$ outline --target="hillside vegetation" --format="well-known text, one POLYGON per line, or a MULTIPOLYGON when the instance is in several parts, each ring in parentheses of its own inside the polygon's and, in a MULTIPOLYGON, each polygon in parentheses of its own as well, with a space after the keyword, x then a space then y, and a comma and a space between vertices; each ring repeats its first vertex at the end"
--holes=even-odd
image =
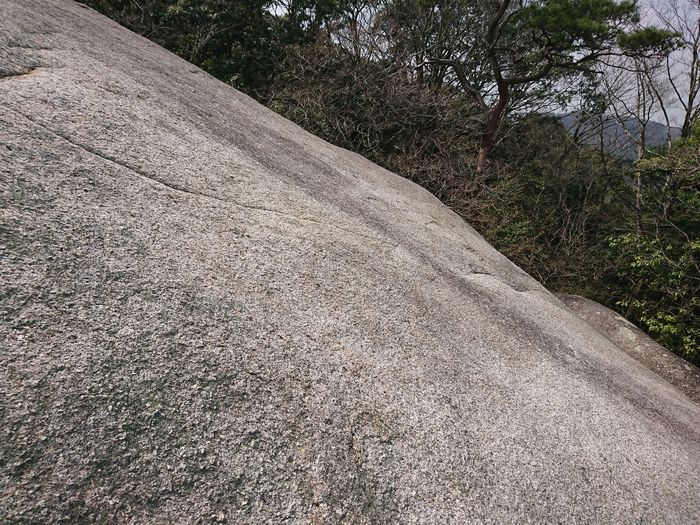
POLYGON ((592 0, 490 1, 458 0, 138 0, 91 0, 86 3, 245 92, 324 139, 356 152, 428 189, 482 233, 488 241, 551 290, 583 295, 612 307, 670 349, 694 363, 700 364, 700 139, 698 90, 700 86, 700 5, 693 0, 672 0, 643 10, 633 1, 592 0), (622 162, 607 151, 602 123, 612 119, 635 131, 627 138, 638 146, 636 162, 622 162), (645 134, 655 120, 665 121, 668 139, 650 150, 645 134), (580 125, 564 127, 558 118, 546 115, 576 111, 580 125), (674 118, 681 130, 679 140, 671 141, 674 118))

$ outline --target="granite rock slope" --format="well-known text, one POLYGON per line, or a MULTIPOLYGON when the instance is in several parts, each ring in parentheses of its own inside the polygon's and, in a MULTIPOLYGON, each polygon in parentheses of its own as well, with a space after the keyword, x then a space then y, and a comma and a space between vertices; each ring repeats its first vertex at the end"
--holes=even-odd
POLYGON ((558 298, 593 327, 621 349, 675 386, 696 403, 700 403, 700 369, 671 352, 652 339, 645 333, 616 312, 594 301, 577 295, 567 294, 557 294, 558 298))
POLYGON ((700 520, 700 407, 685 394, 618 348, 495 250, 455 214, 422 189, 356 155, 327 144, 189 64, 91 10, 68 0, 0 0, 0 467, 0 523, 692 523, 700 520))

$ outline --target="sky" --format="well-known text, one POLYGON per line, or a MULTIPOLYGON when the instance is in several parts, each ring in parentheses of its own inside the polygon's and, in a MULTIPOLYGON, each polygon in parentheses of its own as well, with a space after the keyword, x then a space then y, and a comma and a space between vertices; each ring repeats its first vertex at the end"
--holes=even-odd
MULTIPOLYGON (((639 3, 642 16, 642 24, 664 27, 670 22, 674 30, 681 30, 687 38, 697 38, 700 33, 700 0, 641 0, 639 3)), ((671 57, 671 73, 675 78, 677 87, 682 95, 686 95, 689 84, 689 65, 692 58, 692 52, 686 49, 674 52, 671 57)), ((683 107, 678 101, 668 81, 662 84, 668 91, 668 113, 673 126, 679 126, 683 123, 684 112, 683 107)), ((661 111, 656 111, 653 118, 663 123, 664 119, 661 111)))

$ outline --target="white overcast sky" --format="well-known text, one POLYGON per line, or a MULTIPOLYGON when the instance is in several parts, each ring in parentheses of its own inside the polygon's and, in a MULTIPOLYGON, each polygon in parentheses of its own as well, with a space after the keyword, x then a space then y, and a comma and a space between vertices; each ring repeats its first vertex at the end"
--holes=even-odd
MULTIPOLYGON (((700 0, 640 0, 639 4, 641 9, 643 24, 663 27, 663 22, 657 14, 657 12, 667 19, 671 19, 675 26, 684 22, 697 33, 700 14, 700 0), (681 21, 675 15, 676 11, 682 14, 681 21)), ((688 50, 676 51, 672 56, 674 65, 672 71, 677 80, 676 84, 683 95, 688 87, 688 66, 691 54, 688 50)), ((682 107, 675 96, 669 96, 668 112, 672 125, 678 126, 682 124, 684 112, 682 107)), ((663 122, 660 112, 656 119, 663 122)))

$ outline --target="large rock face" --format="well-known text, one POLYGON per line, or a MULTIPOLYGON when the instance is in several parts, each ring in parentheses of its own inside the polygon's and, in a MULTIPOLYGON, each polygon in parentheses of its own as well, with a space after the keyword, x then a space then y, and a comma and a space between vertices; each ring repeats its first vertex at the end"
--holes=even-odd
POLYGON ((557 294, 558 298, 593 327, 608 338, 613 343, 648 368, 675 386, 696 403, 700 403, 700 369, 669 351, 652 339, 640 329, 612 310, 589 299, 580 296, 568 294, 557 294))
POLYGON ((0 0, 0 169, 2 197, 0 331, 0 523, 503 523, 510 522, 691 523, 700 520, 700 409, 691 399, 611 343, 495 250, 457 216, 422 189, 353 154, 324 143, 180 59, 92 11, 68 0, 0 0))

